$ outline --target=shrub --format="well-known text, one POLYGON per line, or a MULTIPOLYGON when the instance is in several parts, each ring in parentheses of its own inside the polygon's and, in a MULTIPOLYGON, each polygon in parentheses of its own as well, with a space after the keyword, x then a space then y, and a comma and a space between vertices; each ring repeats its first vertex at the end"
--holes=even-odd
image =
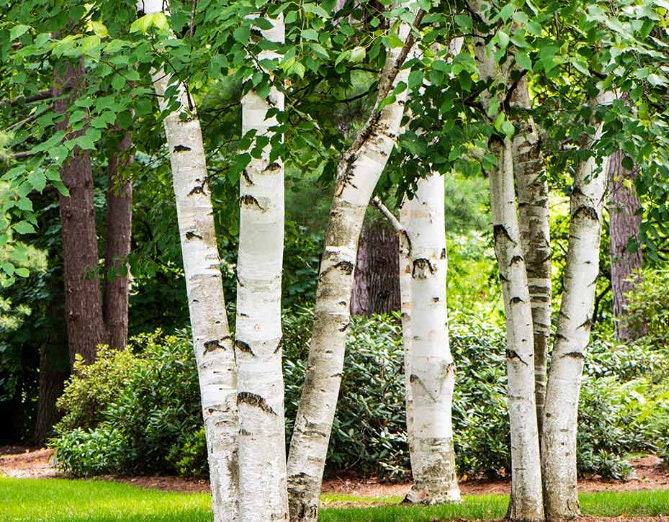
POLYGON ((198 434, 202 428, 196 367, 192 350, 184 331, 175 336, 166 336, 159 331, 152 334, 135 337, 131 342, 132 350, 120 351, 102 350, 96 362, 88 366, 78 365, 58 405, 66 410, 66 415, 56 427, 58 437, 51 442, 57 450, 57 463, 60 468, 74 475, 87 475, 105 473, 178 473, 186 475, 206 474, 206 451, 200 452, 202 446, 198 441, 198 434))
MULTIPOLYGON (((186 331, 170 337, 158 332, 133 339, 133 352, 102 352, 97 362, 87 368, 79 365, 59 404, 66 409, 66 415, 57 428, 60 436, 53 441, 60 467, 76 475, 107 473, 177 473, 183 475, 202 475, 207 472, 206 447, 200 411, 196 366, 186 331)), ((328 473, 351 471, 361 475, 393 480, 408 478, 409 458, 405 430, 403 357, 399 315, 351 318, 343 381, 328 454, 328 473)), ((655 356, 639 345, 616 349, 606 342, 594 342, 586 365, 579 419, 578 458, 579 472, 617 478, 624 477, 629 470, 623 459, 630 452, 654 450, 669 453, 669 391, 660 392, 652 379, 655 356)), ((453 414, 456 462, 461 476, 507 477, 510 470, 509 427, 506 404, 505 344, 503 332, 479 318, 462 314, 452 318, 451 346, 458 369, 453 414)), ((307 309, 299 309, 284 318, 284 333, 287 435, 289 440, 304 377, 313 313, 307 309)))

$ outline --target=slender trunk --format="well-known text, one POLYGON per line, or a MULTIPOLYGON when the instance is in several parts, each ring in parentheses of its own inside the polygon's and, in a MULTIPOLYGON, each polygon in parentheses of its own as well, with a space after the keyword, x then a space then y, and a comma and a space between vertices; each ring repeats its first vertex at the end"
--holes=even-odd
POLYGON ((511 434, 511 449, 512 471, 511 500, 508 516, 511 520, 535 521, 543 519, 541 470, 538 429, 534 396, 534 353, 532 311, 524 259, 521 245, 514 184, 512 141, 507 137, 502 143, 495 142, 491 145, 498 159, 498 165, 490 174, 491 205, 495 250, 501 277, 506 320, 507 342, 508 403, 511 434))
POLYGON ((538 132, 529 111, 531 107, 526 77, 523 77, 517 84, 512 96, 511 102, 521 115, 514 120, 517 129, 513 139, 513 159, 518 199, 520 234, 527 273, 532 312, 534 339, 535 395, 537 418, 540 437, 542 432, 547 370, 547 355, 551 326, 552 271, 549 220, 549 205, 548 184, 545 176, 538 132))
MULTIPOLYGON (((240 521, 256 522, 288 520, 284 411, 284 391, 282 371, 281 288, 284 228, 284 169, 281 159, 270 161, 271 146, 267 146, 259 159, 252 159, 240 180, 240 225, 237 270, 236 355, 238 367, 238 394, 240 433, 239 440, 239 461, 240 521)), ((270 127, 277 125, 276 118, 266 119, 270 105, 282 111, 284 107, 284 94, 273 87, 267 101, 251 90, 242 100, 242 135, 256 129, 256 136, 271 136, 270 127)), ((284 27, 282 19, 273 20, 274 28, 262 32, 265 39, 277 42, 284 42, 284 27)), ((259 60, 278 57, 275 52, 262 51, 259 60)))
MULTIPOLYGON (((194 112, 194 105, 182 84, 176 84, 181 108, 165 116, 164 125, 171 165, 194 348, 197 364, 208 454, 214 515, 215 522, 238 522, 238 466, 237 443, 238 427, 235 354, 227 320, 211 198, 207 178, 206 162, 199 119, 194 112)), ((162 110, 167 110, 166 90, 171 83, 171 76, 163 70, 153 70, 152 75, 153 85, 162 110)), ((140 0, 137 8, 147 14, 162 12, 165 0, 140 0)))
POLYGON ((133 158, 130 152, 132 141, 130 132, 125 132, 115 152, 110 155, 107 171, 108 181, 107 197, 107 220, 104 283, 104 321, 109 333, 109 344, 111 348, 122 349, 126 347, 128 334, 128 316, 129 282, 127 267, 127 259, 130 252, 132 227, 132 183, 126 171, 133 158))
MULTIPOLYGON (((316 299, 314 324, 305 381, 295 423, 288 460, 289 505, 291 521, 316 521, 322 477, 343 369, 346 333, 350 320, 350 302, 358 243, 366 209, 374 189, 397 139, 406 98, 405 91, 379 113, 375 110, 366 125, 340 163, 338 169, 338 179, 325 238, 325 246, 320 268, 316 299)), ((408 71, 399 71, 403 61, 396 50, 391 53, 379 80, 379 103, 387 86, 407 79, 408 71)), ((403 28, 404 34, 408 34, 407 28, 403 28)))
MULTIPOLYGON (((599 252, 603 206, 607 179, 607 165, 598 166, 594 158, 590 158, 579 166, 575 175, 570 202, 570 224, 568 249, 561 306, 547 389, 542 447, 546 515, 549 520, 573 519, 580 515, 577 486, 576 442, 578 405, 582 372, 586 347, 589 342, 599 263, 599 252)), ((600 139, 601 124, 594 139, 600 139)))
MULTIPOLYGON (((72 157, 61 167, 61 178, 69 192, 68 196, 59 195, 62 231, 65 295, 65 315, 71 363, 78 354, 89 364, 96 358, 97 345, 108 343, 108 333, 104 323, 98 269, 98 245, 96 231, 95 209, 93 202, 93 180, 90 154, 75 146, 72 157)), ((60 93, 76 92, 84 79, 84 65, 81 61, 76 64, 66 64, 64 74, 55 73, 56 90, 60 93)), ((55 111, 65 115, 65 120, 57 125, 58 130, 68 129, 67 113, 68 97, 64 96, 55 102, 55 111)), ((70 134, 69 138, 75 138, 77 134, 70 134)))
POLYGON ((351 315, 367 315, 389 313, 400 309, 400 294, 398 274, 398 240, 396 234, 382 223, 373 223, 363 227, 358 249, 355 273, 355 281, 351 301, 351 315))
POLYGON ((613 311, 615 319, 615 328, 616 338, 622 342, 631 341, 645 334, 643 324, 631 326, 626 319, 627 293, 631 291, 639 281, 638 271, 643 267, 643 255, 640 246, 634 252, 628 249, 631 242, 639 246, 639 235, 642 216, 639 211, 641 207, 640 201, 633 184, 638 174, 636 170, 628 171, 621 166, 624 155, 623 151, 619 151, 610 158, 609 175, 612 183, 609 203, 610 227, 611 282, 613 294, 613 311))
MULTIPOLYGON (((512 483, 508 519, 522 521, 542 520, 544 515, 542 489, 539 431, 536 411, 535 388, 534 330, 531 300, 525 259, 522 245, 514 180, 514 142, 509 138, 496 138, 490 139, 490 146, 497 159, 497 165, 490 173, 490 189, 495 251, 499 267, 503 293, 507 335, 508 403, 511 437, 512 483)), ((493 55, 488 51, 483 39, 477 39, 474 44, 477 64, 483 80, 504 79, 508 90, 512 85, 507 63, 497 64, 493 55)), ((487 7, 475 0, 471 0, 470 8, 486 21, 488 16, 487 7)), ((489 113, 495 93, 485 91, 481 96, 485 112, 489 113)), ((517 141, 515 146, 522 147, 521 141, 517 141)), ((489 114, 492 119, 498 114, 489 114)))
POLYGON ((403 325, 409 332, 404 336, 406 389, 407 432, 414 483, 405 501, 432 504, 460 500, 460 492, 457 484, 451 410, 455 379, 455 365, 450 351, 447 324, 446 291, 447 258, 445 234, 443 176, 433 173, 425 179, 419 179, 415 196, 403 204, 399 218, 408 237, 408 251, 403 262, 405 274, 400 281, 410 289, 402 289, 402 294, 411 298, 402 309, 403 325))

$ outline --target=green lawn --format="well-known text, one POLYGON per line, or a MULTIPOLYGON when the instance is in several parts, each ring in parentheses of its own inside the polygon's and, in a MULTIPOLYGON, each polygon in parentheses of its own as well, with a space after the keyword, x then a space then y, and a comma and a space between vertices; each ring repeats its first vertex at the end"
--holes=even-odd
MULTIPOLYGON (((182 522, 211 521, 210 496, 205 493, 179 493, 145 489, 130 485, 98 480, 24 479, 0 478, 0 522, 108 522, 113 521, 182 522)), ((363 508, 326 508, 321 511, 321 521, 326 522, 428 522, 453 519, 498 519, 504 516, 509 498, 505 495, 467 496, 462 504, 429 507, 396 505, 400 499, 391 497, 367 499, 371 502, 386 502, 386 506, 363 508)), ((584 514, 603 516, 651 516, 669 513, 669 491, 643 491, 639 492, 620 492, 590 493, 581 495, 581 503, 584 514)), ((324 503, 336 501, 341 502, 360 500, 355 497, 324 495, 324 503)))

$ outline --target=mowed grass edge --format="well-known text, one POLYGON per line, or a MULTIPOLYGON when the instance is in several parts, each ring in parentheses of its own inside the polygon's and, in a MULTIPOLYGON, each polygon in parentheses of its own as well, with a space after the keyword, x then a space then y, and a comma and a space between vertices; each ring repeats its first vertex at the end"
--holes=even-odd
MULTIPOLYGON (((210 494, 170 492, 147 489, 125 484, 101 480, 21 479, 0 478, 0 519, 4 522, 79 522, 145 521, 150 522, 211 522, 210 494)), ((396 497, 386 497, 364 500, 387 504, 382 506, 341 508, 327 507, 321 510, 321 521, 326 522, 427 522, 456 519, 479 520, 501 519, 506 511, 508 500, 506 495, 467 496, 461 504, 434 506, 413 506, 397 505, 400 499, 396 497)), ((581 503, 583 514, 598 516, 655 516, 669 514, 669 490, 654 491, 606 492, 581 494, 581 503)), ((360 501, 356 497, 325 495, 323 503, 360 501)))

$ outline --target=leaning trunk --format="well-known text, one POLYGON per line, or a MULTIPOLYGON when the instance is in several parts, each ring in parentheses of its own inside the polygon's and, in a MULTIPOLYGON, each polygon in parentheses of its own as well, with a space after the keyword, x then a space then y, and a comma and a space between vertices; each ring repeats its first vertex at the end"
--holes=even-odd
POLYGON ((512 105, 527 117, 515 119, 517 131, 513 138, 513 160, 518 198, 520 235, 527 273, 532 312, 534 342, 535 395, 537 418, 540 436, 542 431, 546 386, 547 364, 547 355, 551 326, 551 315, 552 273, 549 221, 549 206, 548 184, 545 176, 538 132, 533 119, 528 113, 531 108, 527 80, 524 76, 517 84, 511 99, 512 105))
POLYGON ((129 280, 127 266, 131 243, 132 217, 132 183, 129 177, 128 168, 133 159, 130 151, 132 144, 130 132, 125 132, 117 148, 110 157, 107 170, 108 183, 107 194, 107 230, 105 254, 104 295, 104 321, 109 333, 109 347, 119 349, 125 348, 128 336, 128 318, 129 280))
MULTIPOLYGON (((542 450, 546 516, 550 520, 572 519, 580 516, 577 486, 577 472, 576 449, 578 405, 585 349, 589 341, 599 263, 599 252, 603 204, 607 179, 606 164, 598 166, 595 158, 591 158, 581 164, 576 172, 570 202, 570 230, 562 300, 547 389, 542 450)), ((598 140, 601 133, 601 125, 594 139, 598 140)))
MULTIPOLYGON (((98 269, 98 246, 96 230, 95 208, 93 202, 93 179, 90 154, 76 146, 71 156, 60 169, 61 178, 69 193, 67 196, 59 195, 60 204, 61 232, 63 249, 65 297, 65 319, 71 363, 80 355, 87 364, 95 360, 97 345, 108 343, 108 334, 104 323, 98 269)), ((60 93, 76 92, 84 80, 84 65, 81 61, 77 63, 64 65, 64 74, 56 73, 56 90, 60 93)), ((68 129, 67 113, 68 99, 66 94, 55 102, 55 111, 65 115, 65 120, 57 125, 58 130, 68 129)), ((68 139, 75 139, 77 134, 69 134, 68 139)))
MULTIPOLYGON (((237 440, 238 428, 235 353, 228 326, 211 200, 200 123, 194 111, 194 105, 183 85, 176 83, 177 93, 181 108, 168 114, 163 121, 171 165, 194 349, 197 363, 210 473, 214 516, 215 522, 236 522, 238 518, 238 471, 237 440)), ((153 84, 162 112, 168 109, 165 93, 172 79, 164 70, 153 70, 152 75, 153 84)), ((138 9, 147 14, 161 12, 165 4, 164 0, 146 0, 138 2, 138 9)))
POLYGON ((404 337, 406 388, 407 432, 414 483, 406 498, 408 502, 432 504, 461 500, 456 475, 451 411, 455 379, 455 365, 450 351, 447 324, 446 291, 447 260, 445 234, 443 176, 433 173, 425 179, 419 180, 415 196, 404 203, 400 212, 400 219, 408 239, 403 261, 404 273, 401 279, 403 300, 402 317, 407 333, 404 337))
MULTIPOLYGON (((279 521, 288 519, 284 413, 284 392, 282 370, 281 282, 284 227, 284 168, 280 158, 270 162, 271 146, 267 146, 259 159, 252 159, 240 180, 240 225, 237 270, 236 355, 238 367, 238 396, 240 429, 239 442, 239 463, 240 521, 279 521)), ((270 127, 277 125, 276 118, 266 119, 270 104, 282 112, 284 105, 284 94, 272 87, 267 101, 251 90, 242 100, 242 135, 254 129, 257 136, 272 137, 270 127)), ((282 19, 273 20, 274 27, 262 33, 268 41, 284 42, 284 28, 282 19)), ((258 60, 278 57, 275 52, 262 51, 258 60)))
MULTIPOLYGON (((291 521, 316 521, 318 517, 318 503, 327 450, 342 376, 346 335, 350 320, 350 302, 358 242, 366 210, 377 182, 384 169, 398 134, 406 96, 406 91, 396 96, 396 101, 384 107, 380 113, 374 110, 364 129, 339 164, 338 178, 325 237, 325 245, 320 267, 316 299, 314 324, 304 386, 295 422, 288 461, 289 505, 291 521)), ((379 103, 385 96, 384 91, 387 86, 401 80, 406 82, 408 71, 398 71, 402 64, 398 52, 392 52, 379 80, 379 103)))

